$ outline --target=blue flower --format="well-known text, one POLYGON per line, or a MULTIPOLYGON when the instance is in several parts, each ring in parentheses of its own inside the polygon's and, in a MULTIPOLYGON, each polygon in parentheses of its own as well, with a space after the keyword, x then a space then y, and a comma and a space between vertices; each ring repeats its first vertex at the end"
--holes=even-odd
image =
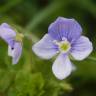
POLYGON ((64 79, 71 74, 71 73, 73 69, 73 65, 70 60, 70 57, 74 58, 76 60, 82 60, 86 58, 92 51, 93 49, 92 44, 88 38, 84 36, 81 36, 82 32, 82 28, 81 27, 77 21, 73 19, 69 19, 61 17, 58 17, 56 20, 56 21, 51 24, 50 25, 48 29, 48 33, 44 35, 44 36, 40 41, 35 44, 34 45, 32 48, 35 53, 35 54, 44 59, 49 59, 56 55, 57 53, 58 55, 58 56, 54 62, 52 68, 52 70, 54 74, 57 78, 62 80, 63 79, 64 79))
POLYGON ((22 37, 21 34, 15 32, 8 24, 4 23, 2 25, 1 23, 0 30, 0 36, 4 41, 5 39, 5 41, 8 45, 8 55, 12 57, 12 62, 13 64, 17 64, 20 58, 22 51, 22 44, 21 39, 17 39, 18 37, 21 38, 22 37))

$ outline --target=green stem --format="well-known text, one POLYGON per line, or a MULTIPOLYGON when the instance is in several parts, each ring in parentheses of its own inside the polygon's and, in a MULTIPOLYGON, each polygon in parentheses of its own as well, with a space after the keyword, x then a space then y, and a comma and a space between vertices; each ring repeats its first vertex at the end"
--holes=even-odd
POLYGON ((10 10, 11 8, 17 5, 23 1, 24 0, 12 0, 8 2, 4 5, 5 6, 0 7, 0 13, 3 13, 10 10))
POLYGON ((39 41, 39 38, 35 36, 35 35, 31 33, 32 34, 26 33, 24 33, 24 35, 27 39, 31 39, 32 41, 32 43, 37 43, 35 42, 39 41))
POLYGON ((88 58, 89 60, 96 61, 96 57, 90 56, 88 58))
POLYGON ((93 14, 93 15, 96 19, 96 5, 94 3, 93 4, 91 0, 78 0, 74 3, 76 4, 80 7, 83 8, 88 11, 92 14, 93 14))
POLYGON ((40 40, 39 39, 39 38, 31 32, 27 30, 26 31, 21 27, 19 25, 15 25, 13 26, 17 28, 19 32, 21 32, 24 36, 25 37, 30 40, 33 42, 31 43, 35 43, 40 40))
POLYGON ((64 2, 54 2, 51 4, 43 10, 41 11, 37 14, 35 14, 37 15, 33 17, 27 25, 26 28, 26 30, 30 30, 28 31, 33 30, 39 25, 39 24, 47 18, 51 16, 50 15, 54 13, 54 12, 58 12, 56 11, 61 8, 64 4, 66 2, 62 3, 64 2))

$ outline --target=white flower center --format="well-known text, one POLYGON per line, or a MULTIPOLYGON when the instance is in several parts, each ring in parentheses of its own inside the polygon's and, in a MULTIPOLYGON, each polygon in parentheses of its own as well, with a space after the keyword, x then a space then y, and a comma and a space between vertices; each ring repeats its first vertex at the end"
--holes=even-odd
POLYGON ((60 52, 65 53, 69 51, 71 47, 71 46, 68 40, 64 39, 66 40, 60 41, 55 40, 54 42, 58 47, 60 52))

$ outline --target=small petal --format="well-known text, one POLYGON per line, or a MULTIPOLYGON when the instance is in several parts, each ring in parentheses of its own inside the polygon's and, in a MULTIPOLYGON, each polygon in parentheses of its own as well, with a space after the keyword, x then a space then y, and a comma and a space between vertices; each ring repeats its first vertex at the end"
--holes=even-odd
POLYGON ((82 36, 72 45, 71 54, 72 55, 74 59, 78 60, 82 60, 86 58, 87 56, 88 58, 88 56, 92 51, 93 49, 92 44, 88 38, 84 36, 82 36))
POLYGON ((57 40, 62 40, 63 37, 64 39, 64 37, 68 39, 68 41, 72 42, 73 41, 78 39, 76 38, 79 38, 81 34, 82 30, 81 26, 79 24, 76 20, 72 19, 62 18, 64 17, 58 17, 54 23, 53 21, 52 25, 51 23, 48 29, 48 33, 49 33, 51 37, 57 40))
POLYGON ((11 46, 13 46, 15 35, 16 37, 16 33, 8 24, 4 23, 0 26, 0 37, 6 41, 6 43, 7 43, 11 46))
POLYGON ((7 28, 12 28, 6 23, 2 23, 0 27, 7 28))
POLYGON ((33 45, 32 49, 35 53, 36 55, 44 59, 49 59, 53 57, 55 54, 56 56, 57 50, 57 49, 53 42, 53 39, 47 34, 44 35, 44 36, 40 41, 33 45))
POLYGON ((73 69, 72 65, 68 57, 68 56, 60 54, 55 61, 52 67, 52 70, 54 74, 57 78, 61 80, 64 79, 70 75, 73 69))
POLYGON ((17 64, 20 58, 22 51, 22 44, 18 42, 17 41, 14 45, 14 48, 13 48, 10 46, 8 46, 8 55, 11 56, 13 60, 12 61, 13 64, 17 64))

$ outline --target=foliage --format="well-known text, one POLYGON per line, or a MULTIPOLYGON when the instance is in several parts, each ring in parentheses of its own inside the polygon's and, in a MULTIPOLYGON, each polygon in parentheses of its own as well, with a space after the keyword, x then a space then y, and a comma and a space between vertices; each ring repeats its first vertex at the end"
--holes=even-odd
POLYGON ((11 60, 12 59, 7 56, 7 47, 6 43, 2 40, 0 38, 0 96, 95 96, 96 94, 95 90, 96 88, 96 51, 95 53, 96 47, 95 49, 96 43, 96 39, 95 41, 96 35, 95 31, 96 29, 96 23, 95 25, 96 19, 96 1, 94 0, 0 0, 0 23, 5 22, 9 23, 10 24, 17 30, 25 35, 23 47, 23 53, 21 58, 18 64, 17 65, 13 65, 11 64, 11 60), (36 56, 35 55, 32 51, 32 44, 40 39, 47 31, 47 29, 50 23, 55 20, 58 16, 61 16, 69 18, 74 18, 78 21, 79 21, 83 28, 84 34, 90 38, 90 39, 93 43, 94 47, 94 51, 88 58, 83 61, 77 62, 78 61, 73 61, 77 68, 76 69, 72 74, 71 76, 66 79, 62 81, 57 80, 54 76, 51 69, 53 60, 48 61, 46 60, 42 60, 36 56))

